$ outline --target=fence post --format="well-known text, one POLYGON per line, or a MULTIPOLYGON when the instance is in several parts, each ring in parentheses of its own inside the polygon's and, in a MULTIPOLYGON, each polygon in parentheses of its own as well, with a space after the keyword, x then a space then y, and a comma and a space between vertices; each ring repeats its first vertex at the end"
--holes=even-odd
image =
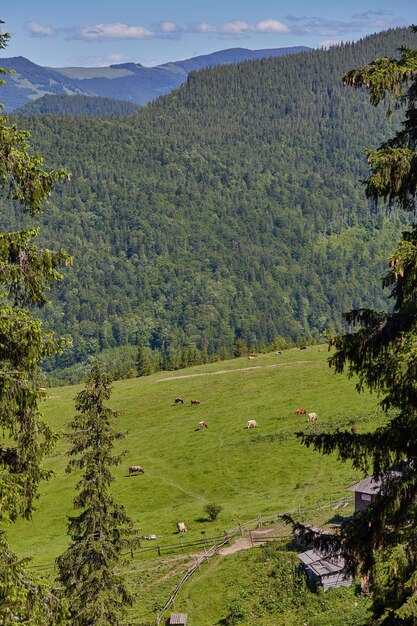
POLYGON ((160 557, 161 555, 160 544, 157 544, 157 548, 158 556, 160 557))
POLYGON ((258 515, 257 518, 258 522, 257 520, 257 526, 258 528, 262 528, 262 519, 261 515, 258 515))
POLYGON ((230 543, 230 538, 228 533, 225 529, 224 534, 224 536, 227 543, 230 543))

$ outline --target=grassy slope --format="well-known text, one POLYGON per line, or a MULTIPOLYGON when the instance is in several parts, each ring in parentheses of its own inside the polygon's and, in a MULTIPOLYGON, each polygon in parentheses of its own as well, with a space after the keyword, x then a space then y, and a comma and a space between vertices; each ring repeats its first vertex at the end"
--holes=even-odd
MULTIPOLYGON (((340 464, 335 457, 324 457, 300 445, 293 433, 307 427, 305 417, 293 414, 300 405, 318 413, 320 425, 348 427, 346 416, 357 416, 358 432, 377 425, 375 414, 371 422, 367 416, 375 410, 376 398, 355 392, 354 382, 333 373, 327 365, 328 352, 325 346, 315 346, 303 351, 296 349, 283 352, 281 356, 260 355, 255 362, 242 359, 196 367, 180 372, 162 372, 146 378, 115 382, 111 405, 123 412, 118 429, 129 431, 123 446, 127 451, 124 464, 115 470, 115 492, 143 534, 156 533, 162 543, 176 541, 176 521, 184 520, 189 530, 186 539, 200 538, 202 529, 211 535, 236 525, 237 521, 254 518, 259 513, 280 512, 346 493, 343 488, 360 477, 348 464, 340 464), (225 507, 216 523, 202 521, 204 504, 213 500, 225 507), (128 477, 127 469, 130 464, 140 464, 146 469, 143 476, 128 477), (258 421, 259 428, 251 430, 245 429, 246 421, 252 417, 258 421), (208 421, 209 430, 199 432, 195 430, 200 419, 208 421), (184 398, 186 404, 177 406, 172 402, 178 394, 184 398), (190 398, 201 399, 201 405, 190 407, 190 398), (183 378, 178 376, 199 373, 206 375, 183 378), (268 440, 263 436, 284 433, 268 440)), ((33 555, 34 565, 49 564, 66 546, 66 515, 71 514, 76 476, 65 475, 65 442, 61 440, 48 464, 57 474, 45 487, 32 522, 20 522, 10 529, 10 539, 21 555, 33 555)), ((65 425, 74 412, 73 399, 80 387, 64 387, 51 390, 44 408, 45 419, 57 430, 65 429, 65 425)), ((143 576, 143 562, 131 561, 129 569, 143 576)), ((148 582, 153 575, 145 574, 148 582)))

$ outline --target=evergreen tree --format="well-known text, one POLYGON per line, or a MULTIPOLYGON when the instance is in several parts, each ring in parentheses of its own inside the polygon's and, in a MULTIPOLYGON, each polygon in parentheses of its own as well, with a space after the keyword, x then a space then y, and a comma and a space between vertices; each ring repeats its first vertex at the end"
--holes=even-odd
POLYGON ((234 344, 233 350, 233 354, 235 358, 238 358, 243 356, 248 353, 248 348, 246 344, 241 338, 237 338, 234 344))
MULTIPOLYGON (((367 578, 373 602, 371 623, 385 626, 417 624, 417 471, 417 223, 404 234, 398 249, 390 259, 390 270, 384 280, 384 286, 392 288, 393 311, 382 313, 367 309, 354 310, 345 315, 348 324, 359 327, 356 332, 336 338, 336 351, 329 361, 337 373, 347 368, 350 375, 358 377, 358 391, 366 387, 382 396, 381 405, 387 412, 387 422, 374 432, 360 434, 341 432, 312 435, 299 433, 304 443, 326 454, 336 451, 342 460, 352 460, 353 466, 380 479, 382 484, 380 499, 343 525, 340 535, 330 542, 324 541, 328 548, 342 549, 351 573, 360 573, 367 578)), ((366 195, 374 200, 385 199, 406 209, 415 210, 417 175, 417 50, 402 48, 400 59, 380 58, 363 68, 348 72, 344 78, 346 84, 369 89, 372 104, 377 105, 385 95, 390 95, 398 105, 406 105, 405 118, 400 131, 376 151, 367 151, 371 173, 366 185, 366 195)))
POLYGON ((123 438, 124 434, 114 432, 112 424, 119 414, 104 405, 111 395, 111 379, 103 370, 100 362, 94 361, 85 389, 77 395, 75 405, 78 412, 69 425, 72 431, 68 437, 73 446, 69 453, 72 458, 68 463, 67 472, 77 469, 85 470, 77 486, 78 494, 74 500, 74 507, 83 511, 79 515, 69 518, 68 531, 73 543, 57 560, 59 579, 69 603, 73 626, 120 626, 127 623, 124 619, 127 607, 132 604, 132 598, 121 575, 115 572, 121 562, 123 550, 132 549, 137 542, 133 525, 123 506, 116 503, 110 493, 110 486, 114 479, 111 473, 111 468, 120 464, 123 453, 115 456, 113 449, 115 442, 123 438))
MULTIPOLYGON (((31 314, 30 307, 42 307, 46 302, 46 294, 53 282, 62 278, 57 269, 61 263, 71 263, 70 257, 62 252, 39 249, 30 242, 38 231, 34 228, 15 232, 0 232, 0 488, 0 623, 5 625, 18 623, 33 624, 64 624, 62 608, 55 595, 28 573, 25 563, 12 553, 8 545, 3 525, 20 517, 31 518, 40 482, 51 476, 41 463, 53 445, 55 437, 43 420, 37 403, 45 396, 39 385, 39 362, 61 349, 61 344, 52 333, 44 332, 40 321, 31 314)), ((10 197, 32 216, 39 215, 55 181, 66 176, 64 171, 47 172, 42 169, 42 157, 29 155, 28 133, 10 124, 6 115, 0 114, 0 189, 7 189, 10 197)), ((0 35, 0 49, 6 46, 9 35, 4 33, 0 35)))
POLYGON ((136 360, 136 364, 137 376, 140 377, 150 375, 152 372, 152 365, 148 355, 143 341, 138 345, 136 360))

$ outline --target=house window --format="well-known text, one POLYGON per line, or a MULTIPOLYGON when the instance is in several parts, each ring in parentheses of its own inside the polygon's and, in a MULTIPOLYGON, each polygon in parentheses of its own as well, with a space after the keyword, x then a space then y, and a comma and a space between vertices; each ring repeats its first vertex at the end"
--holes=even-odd
POLYGON ((366 501, 371 502, 372 500, 372 496, 369 494, 362 493, 361 495, 361 499, 362 501, 366 501))

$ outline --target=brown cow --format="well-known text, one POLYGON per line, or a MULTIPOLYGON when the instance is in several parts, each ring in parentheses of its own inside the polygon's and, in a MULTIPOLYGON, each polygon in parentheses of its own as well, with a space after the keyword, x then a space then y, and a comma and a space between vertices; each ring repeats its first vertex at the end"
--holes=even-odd
POLYGON ((140 466, 130 466, 129 469, 129 475, 144 474, 144 469, 140 466))
POLYGON ((304 408, 298 408, 295 412, 296 415, 306 415, 307 413, 306 409, 304 408))
POLYGON ((202 429, 208 428, 208 426, 207 422, 203 421, 200 421, 199 424, 199 430, 204 430, 202 429))
POLYGON ((193 400, 192 398, 191 403, 191 405, 197 405, 201 404, 201 401, 197 400, 193 400))

